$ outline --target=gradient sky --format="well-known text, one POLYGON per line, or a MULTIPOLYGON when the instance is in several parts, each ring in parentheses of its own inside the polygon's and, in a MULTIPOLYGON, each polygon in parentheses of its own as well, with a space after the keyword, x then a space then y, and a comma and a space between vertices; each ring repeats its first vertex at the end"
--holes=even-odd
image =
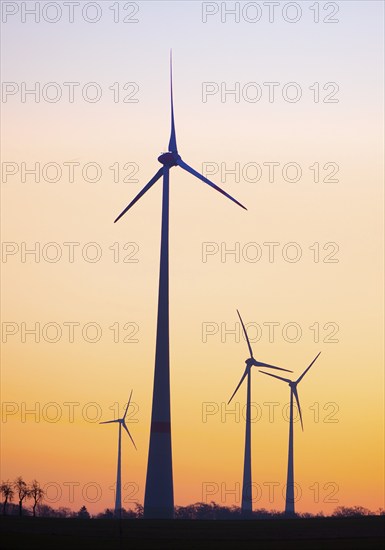
MULTIPOLYGON (((239 505, 236 490, 242 480, 245 387, 238 392, 236 405, 225 406, 242 373, 248 351, 235 316, 238 307, 246 323, 259 324, 262 332, 253 349, 260 360, 292 369, 297 377, 320 350, 321 356, 299 387, 306 431, 295 428, 295 474, 302 491, 297 510, 330 513, 338 505, 362 505, 374 510, 384 506, 383 451, 384 416, 383 337, 383 185, 383 105, 383 3, 339 1, 338 24, 314 23, 311 2, 301 2, 302 18, 294 24, 282 18, 282 1, 271 24, 265 7, 257 24, 212 16, 203 24, 201 2, 138 2, 138 23, 112 23, 112 2, 104 1, 100 21, 90 25, 77 14, 72 24, 64 15, 58 23, 21 21, 21 8, 2 25, 2 80, 19 86, 56 81, 65 94, 64 82, 99 83, 104 94, 100 102, 87 103, 77 91, 75 102, 22 101, 20 92, 2 100, 2 162, 14 162, 20 171, 2 182, 2 441, 1 478, 21 476, 49 485, 49 504, 77 509, 84 504, 94 513, 112 505, 116 463, 117 428, 96 423, 114 417, 117 402, 121 413, 132 388, 135 402, 129 427, 139 450, 135 451, 126 437, 123 447, 123 498, 143 501, 152 395, 159 258, 161 188, 159 184, 116 226, 113 219, 158 169, 157 156, 167 148, 169 133, 169 49, 173 47, 175 110, 178 143, 183 159, 200 171, 209 162, 230 167, 258 163, 264 170, 258 183, 218 172, 210 177, 248 207, 247 213, 178 169, 171 172, 170 303, 172 420, 175 502, 180 505, 203 500, 239 505), (211 82, 230 88, 260 83, 264 95, 256 104, 216 94, 202 101, 202 83, 211 82), (59 163, 64 173, 59 182, 21 180, 21 163, 31 164, 59 163), (79 172, 71 183, 63 162, 100 164, 102 176, 99 182, 84 181, 79 172), (310 86, 317 83, 334 82, 339 85, 338 103, 314 102, 310 86), (110 85, 136 82, 138 103, 113 102, 110 85), (337 182, 314 182, 312 167, 317 161, 322 168, 328 162, 338 164, 337 182), (296 104, 282 100, 282 86, 290 81, 300 84, 304 95, 296 104), (301 165, 303 176, 297 183, 284 181, 281 167, 290 161, 301 165), (282 257, 284 246, 294 241, 303 253, 301 259, 293 264, 282 257), (99 342, 89 343, 80 333, 87 323, 96 323, 102 333, 99 342), (97 243, 103 257, 95 263, 84 260, 81 251, 90 242, 97 243), (125 162, 138 164, 137 182, 122 182, 125 162), (258 262, 247 261, 247 243, 258 243, 263 254, 258 262), (136 263, 123 263, 126 242, 137 243, 136 263), (47 261, 47 243, 54 243, 63 256, 56 263, 47 261), (46 323, 57 323, 63 332, 58 342, 52 343, 53 332, 43 333, 46 323), (278 82, 276 101, 269 103, 264 82, 278 82), (40 322, 40 343, 21 332, 40 322), (296 343, 292 333, 282 332, 288 322, 301 327, 302 335, 296 343), (269 182, 266 162, 280 162, 274 182, 269 182), (323 251, 325 243, 338 244, 334 264, 322 261, 336 246, 323 251), (39 263, 21 251, 40 243, 39 263), (202 247, 209 242, 220 251, 202 261, 202 247), (135 324, 139 327, 138 342, 122 342, 135 324), (120 163, 120 181, 115 183, 109 166, 120 163), (277 242, 274 261, 269 262, 267 242, 277 242), (68 261, 68 242, 78 243, 73 262, 68 261), (220 253, 239 246, 239 261, 220 253), (79 323, 72 343, 68 336, 68 322, 79 323), (269 340, 268 323, 278 323, 273 341, 269 340), (337 324, 336 342, 323 341, 337 324), (321 260, 314 262, 314 243, 319 243, 321 260), (114 341, 112 326, 120 326, 119 342, 114 341), (320 326, 320 342, 314 339, 314 323, 320 326), (215 334, 202 338, 207 322, 215 334), (41 409, 36 416, 24 413, 35 406, 41 409), (18 331, 6 338, 12 322, 18 331), (72 420, 68 403, 76 403, 72 420), (224 333, 237 328, 237 335, 224 333), (61 498, 54 502, 56 488, 61 498)), ((286 476, 288 421, 284 419, 290 388, 254 371, 252 393, 260 418, 253 423, 252 460, 257 496, 254 507, 284 509, 282 491, 286 476), (277 484, 271 503, 268 490, 271 483, 277 484)), ((319 2, 322 18, 326 2, 319 2)))

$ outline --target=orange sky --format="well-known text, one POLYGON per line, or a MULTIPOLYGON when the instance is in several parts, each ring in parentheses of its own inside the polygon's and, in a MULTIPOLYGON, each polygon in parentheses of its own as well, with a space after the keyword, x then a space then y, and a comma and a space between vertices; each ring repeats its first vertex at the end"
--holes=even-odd
MULTIPOLYGON (((299 387, 306 431, 295 425, 295 475, 302 492, 297 510, 330 513, 338 505, 362 505, 374 510, 383 505, 383 241, 380 53, 380 3, 371 4, 378 17, 359 2, 344 2, 339 25, 316 25, 306 18, 293 25, 260 23, 259 33, 244 24, 202 23, 195 3, 140 3, 141 20, 129 30, 102 19, 98 28, 77 21, 72 28, 70 42, 67 23, 34 25, 10 20, 3 30, 4 78, 7 82, 98 81, 106 92, 102 102, 22 103, 18 94, 3 103, 3 162, 16 163, 17 172, 2 182, 2 474, 2 478, 36 478, 47 487, 50 504, 78 509, 84 502, 93 513, 112 505, 116 463, 117 427, 97 424, 114 417, 117 402, 121 413, 132 388, 135 406, 129 427, 137 445, 137 453, 126 438, 123 445, 123 494, 127 506, 133 498, 143 503, 153 376, 159 254, 161 192, 159 184, 116 226, 113 219, 158 169, 157 156, 167 145, 169 128, 167 55, 171 42, 174 49, 175 104, 178 144, 184 159, 198 170, 207 162, 243 167, 249 163, 279 162, 274 182, 269 182, 266 167, 259 183, 219 172, 211 178, 248 207, 246 213, 177 168, 171 171, 170 254, 171 380, 175 503, 180 505, 202 500, 238 505, 243 461, 245 387, 230 408, 225 406, 243 371, 247 351, 236 316, 237 307, 252 331, 261 328, 254 354, 261 360, 290 369, 298 376, 320 350, 320 358, 299 387), (225 101, 215 96, 202 103, 202 82, 301 82, 305 95, 298 103, 225 101), (139 103, 113 103, 107 88, 115 82, 138 81, 140 86, 139 103), (29 167, 36 162, 60 164, 64 176, 54 184, 41 172, 40 184, 31 176, 21 179, 22 162, 29 167), (339 103, 314 103, 308 87, 315 82, 339 82, 339 103), (315 182, 312 167, 317 161, 322 169, 327 162, 338 164, 337 182, 315 182), (282 176, 282 166, 295 161, 304 173, 299 182, 289 184, 282 176), (101 167, 102 178, 93 184, 80 175, 82 167, 94 161, 101 167), (125 162, 140 167, 134 181, 122 182, 125 162), (64 162, 81 163, 74 183, 70 183, 64 162), (186 44, 185 29, 201 38, 198 44, 186 44), (114 182, 110 165, 120 164, 120 182, 114 182), (162 21, 169 34, 150 34, 162 21), (298 262, 288 261, 295 248, 302 255, 298 262), (256 249, 262 252, 258 263, 249 260, 256 249), (352 70, 359 57, 361 78, 352 70), (269 261, 269 243, 278 243, 269 261), (37 244, 36 255, 25 253, 37 244), (204 258, 203 251, 218 251, 204 258), (25 332, 35 327, 38 336, 25 332)), ((283 509, 282 489, 286 475, 288 423, 283 417, 290 395, 287 387, 254 371, 252 397, 261 416, 253 425, 252 453, 256 500, 253 507, 283 509)))

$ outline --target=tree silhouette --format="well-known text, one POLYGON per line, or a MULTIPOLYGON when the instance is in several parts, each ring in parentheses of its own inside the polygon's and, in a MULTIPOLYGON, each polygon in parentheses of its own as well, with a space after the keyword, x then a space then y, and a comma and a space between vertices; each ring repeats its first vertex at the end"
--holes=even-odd
POLYGON ((347 507, 345 506, 339 506, 334 510, 333 515, 333 516, 338 517, 354 517, 367 516, 372 514, 372 512, 368 509, 364 507, 360 506, 347 507))
POLYGON ((15 481, 14 483, 14 487, 18 495, 19 503, 19 516, 22 516, 22 509, 23 501, 24 499, 29 497, 30 496, 29 489, 26 483, 20 475, 15 481))
POLYGON ((43 499, 45 494, 38 481, 36 479, 34 480, 33 480, 29 488, 29 495, 27 495, 34 499, 34 502, 32 509, 34 518, 36 515, 36 507, 43 499))
POLYGON ((99 513, 96 517, 99 519, 112 519, 115 517, 114 510, 110 508, 106 508, 103 512, 99 513))
POLYGON ((89 519, 90 519, 90 515, 86 507, 83 505, 78 512, 77 515, 78 518, 89 519))
POLYGON ((12 483, 8 480, 0 483, 0 492, 3 497, 4 497, 3 510, 3 515, 6 515, 6 509, 8 501, 12 502, 14 495, 14 491, 12 485, 12 483))
POLYGON ((135 503, 135 513, 137 518, 143 518, 144 514, 144 506, 139 503, 135 503))

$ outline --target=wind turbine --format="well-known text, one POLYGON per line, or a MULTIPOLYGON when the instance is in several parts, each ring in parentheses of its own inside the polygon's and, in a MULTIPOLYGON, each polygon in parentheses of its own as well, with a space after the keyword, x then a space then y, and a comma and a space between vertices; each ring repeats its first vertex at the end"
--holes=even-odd
POLYGON ((245 442, 244 457, 243 483, 242 488, 242 500, 241 509, 243 517, 251 517, 252 511, 252 484, 251 461, 251 369, 253 365, 259 367, 261 366, 283 371, 290 372, 289 370, 277 367, 258 361, 254 357, 253 352, 247 332, 241 316, 238 310, 237 311, 240 320, 247 343, 250 354, 250 357, 245 361, 246 367, 241 379, 227 404, 230 403, 246 377, 247 377, 247 393, 246 416, 245 442))
POLYGON ((116 491, 115 504, 115 517, 121 517, 122 504, 121 499, 121 431, 122 427, 125 429, 133 444, 136 450, 135 443, 126 425, 125 420, 130 403, 132 395, 132 390, 124 413, 123 418, 108 421, 100 422, 100 424, 119 423, 118 448, 117 471, 116 491))
POLYGON ((286 493, 285 514, 290 517, 295 516, 294 480, 294 463, 293 438, 294 434, 293 429, 293 402, 295 398, 299 413, 302 430, 303 430, 303 424, 302 415, 297 388, 297 386, 322 352, 319 352, 318 354, 297 380, 293 381, 273 374, 262 371, 262 373, 273 377, 288 383, 290 388, 290 410, 289 433, 288 464, 287 476, 286 493))
POLYGON ((156 346, 152 409, 149 450, 144 505, 144 518, 173 518, 174 511, 171 436, 169 353, 169 173, 171 168, 178 166, 191 174, 225 196, 238 205, 245 209, 245 207, 227 193, 184 162, 178 152, 176 140, 173 100, 172 57, 170 52, 171 129, 168 151, 160 155, 157 160, 163 165, 154 176, 119 215, 114 222, 116 222, 163 176, 162 220, 160 256, 160 266, 156 346))

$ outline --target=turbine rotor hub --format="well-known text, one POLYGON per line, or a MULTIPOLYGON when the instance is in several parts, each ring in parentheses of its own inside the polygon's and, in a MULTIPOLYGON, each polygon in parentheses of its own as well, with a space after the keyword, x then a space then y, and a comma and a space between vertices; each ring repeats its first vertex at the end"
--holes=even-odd
POLYGON ((181 158, 180 157, 177 152, 166 152, 164 153, 158 157, 158 161, 165 166, 172 167, 177 165, 177 161, 181 158))

